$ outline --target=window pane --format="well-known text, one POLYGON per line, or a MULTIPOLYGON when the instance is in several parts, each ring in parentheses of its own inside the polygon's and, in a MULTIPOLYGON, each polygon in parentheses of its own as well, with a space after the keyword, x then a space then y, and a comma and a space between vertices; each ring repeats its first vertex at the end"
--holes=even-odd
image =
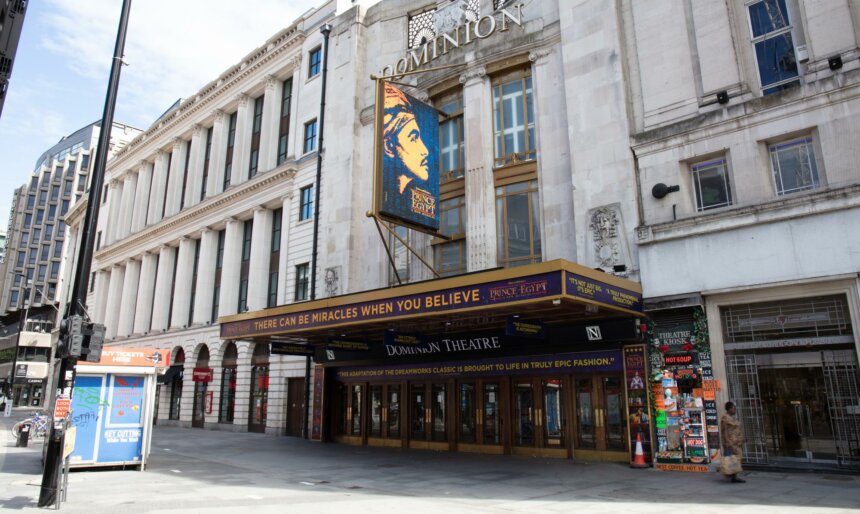
POLYGON ((808 138, 771 146, 770 150, 778 194, 784 194, 818 187, 819 182, 813 147, 811 139, 808 138))
POLYGON ((755 44, 756 55, 762 87, 772 84, 798 77, 798 69, 795 57, 793 43, 791 34, 787 32, 780 35, 766 39, 755 44))
POLYGON ((529 214, 528 197, 524 195, 516 195, 507 197, 507 220, 508 248, 508 258, 513 259, 521 257, 526 257, 531 255, 531 250, 528 237, 529 231, 529 214))
POLYGON ((750 23, 753 37, 757 37, 788 26, 788 13, 786 7, 785 0, 764 0, 749 6, 750 23))
POLYGON ((708 209, 726 206, 732 203, 725 160, 722 159, 714 161, 699 164, 692 166, 693 174, 693 178, 696 194, 697 210, 702 211, 708 209))

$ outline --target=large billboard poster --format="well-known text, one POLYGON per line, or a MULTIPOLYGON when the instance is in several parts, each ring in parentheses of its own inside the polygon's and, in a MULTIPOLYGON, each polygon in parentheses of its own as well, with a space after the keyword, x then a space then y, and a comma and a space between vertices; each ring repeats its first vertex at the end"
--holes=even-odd
POLYGON ((377 149, 376 210, 380 217, 434 233, 439 227, 438 201, 439 197, 439 115, 436 109, 419 101, 388 82, 382 82, 378 102, 383 108, 376 118, 381 121, 377 128, 377 144, 382 147, 377 149))

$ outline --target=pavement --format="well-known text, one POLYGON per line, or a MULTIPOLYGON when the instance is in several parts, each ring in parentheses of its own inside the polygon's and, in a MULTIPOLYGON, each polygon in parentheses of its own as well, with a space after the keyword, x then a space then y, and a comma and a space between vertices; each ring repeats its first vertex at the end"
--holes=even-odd
MULTIPOLYGON (((68 496, 60 510, 70 513, 263 513, 276 512, 351 513, 406 512, 410 514, 459 512, 478 513, 539 512, 614 513, 618 512, 661 513, 668 511, 688 513, 860 513, 860 476, 801 473, 746 472, 747 484, 732 484, 716 473, 699 474, 632 469, 623 464, 358 447, 310 442, 294 438, 193 429, 155 427, 151 457, 145 471, 128 470, 74 471, 70 474, 68 496)), ((16 448, 10 430, 12 423, 26 416, 28 411, 15 412, 12 418, 0 418, 0 511, 36 511, 41 479, 41 439, 33 440, 28 448, 16 448)))

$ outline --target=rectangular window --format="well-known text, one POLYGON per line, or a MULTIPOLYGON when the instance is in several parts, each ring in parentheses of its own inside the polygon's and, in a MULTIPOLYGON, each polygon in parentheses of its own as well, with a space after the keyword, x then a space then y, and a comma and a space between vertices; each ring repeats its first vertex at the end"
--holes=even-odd
POLYGON ((307 122, 304 126, 304 135, 303 152, 308 153, 316 150, 317 123, 316 119, 307 122))
POLYGON ((42 207, 46 204, 47 200, 47 191, 43 190, 39 192, 39 206, 42 207))
POLYGON ((59 241, 54 243, 53 259, 54 258, 59 258, 62 254, 62 243, 63 242, 59 241))
POLYGON ((273 217, 271 237, 271 247, 269 267, 269 281, 268 288, 267 307, 274 307, 277 303, 279 272, 283 209, 277 209, 272 212, 273 217))
POLYGON ((538 184, 536 180, 513 184, 496 188, 496 209, 498 246, 497 250, 499 265, 509 267, 539 262, 541 258, 541 242, 539 217, 538 184))
POLYGON ((36 199, 35 195, 28 195, 27 205, 27 209, 33 209, 35 206, 35 199, 36 199))
POLYGON ((175 295, 176 277, 178 266, 178 248, 174 253, 174 260, 170 282, 171 286, 170 295, 168 315, 168 322, 167 324, 168 328, 172 326, 172 319, 175 295))
POLYGON ((235 112, 230 115, 228 132, 227 147, 225 162, 224 180, 223 185, 223 190, 226 190, 229 186, 231 182, 233 153, 234 149, 237 118, 237 112, 235 112))
POLYGON ((49 257, 50 247, 49 245, 42 245, 41 250, 40 261, 48 261, 49 257))
POLYGON ((207 187, 209 175, 209 169, 211 154, 212 143, 213 127, 210 127, 206 133, 205 153, 204 162, 202 183, 200 199, 201 201, 206 198, 207 191, 207 187))
POLYGON ((58 278, 60 263, 58 262, 52 262, 51 264, 50 279, 54 280, 58 278))
POLYGON ((20 245, 22 247, 26 247, 29 243, 29 232, 22 232, 21 236, 20 245))
POLYGON ((462 95, 458 93, 453 97, 441 100, 439 110, 448 115, 440 124, 440 180, 444 181, 462 178, 464 174, 464 147, 463 112, 462 95))
POLYGON ((192 326, 193 320, 193 316, 196 298, 196 290, 198 275, 200 252, 200 248, 202 240, 195 240, 194 243, 195 248, 194 261, 192 273, 191 293, 190 298, 190 304, 187 323, 186 326, 192 326))
POLYGON ((184 163, 183 168, 183 179, 180 199, 180 203, 179 210, 183 209, 185 204, 185 196, 187 187, 188 173, 189 164, 191 151, 191 140, 186 143, 186 150, 184 163))
POLYGON ((303 301, 308 299, 309 283, 309 265, 305 263, 296 266, 295 270, 296 276, 295 291, 295 295, 294 297, 295 301, 303 301))
POLYGON ((35 224, 38 225, 42 224, 44 217, 44 210, 42 209, 37 209, 36 214, 35 224))
POLYGON ((16 306, 18 302, 19 294, 20 293, 16 290, 10 292, 10 298, 9 300, 10 306, 16 306))
POLYGON ((69 206, 69 200, 62 200, 61 204, 60 215, 63 216, 68 212, 69 206))
POLYGON ((46 225, 45 228, 44 237, 44 241, 49 241, 52 239, 53 235, 53 225, 46 225))
POLYGON ((320 73, 321 67, 321 63, 322 51, 321 47, 317 47, 309 51, 308 79, 315 76, 320 73))
POLYGON ((261 96, 254 100, 254 114, 253 119, 249 163, 249 177, 254 177, 258 171, 260 141, 262 124, 264 101, 264 96, 261 96))
POLYGON ((103 187, 103 193, 101 203, 104 204, 108 201, 109 195, 109 186, 110 185, 106 184, 103 187))
POLYGON ((247 302, 248 288, 253 231, 253 218, 244 222, 242 252, 242 256, 240 268, 239 283, 238 312, 245 312, 248 308, 247 302))
POLYGON ((732 197, 726 159, 721 158, 691 165, 691 172, 695 191, 697 208, 699 212, 715 208, 724 207, 732 204, 732 197))
POLYGON ((782 195, 816 188, 820 185, 813 143, 811 136, 789 141, 770 145, 769 150, 776 188, 778 195, 782 195))
POLYGON ((48 209, 48 214, 47 221, 53 221, 56 215, 56 205, 50 205, 48 209))
POLYGON ((30 228, 30 227, 32 223, 32 214, 30 213, 26 213, 24 219, 23 229, 24 228, 30 228))
POLYGON ((88 175, 83 174, 79 174, 78 176, 77 191, 80 192, 84 192, 86 188, 87 176, 88 175))
POLYGON ((47 265, 43 264, 40 264, 38 268, 38 272, 37 279, 39 282, 43 282, 45 280, 46 276, 47 269, 47 265))
POLYGON ((212 311, 210 319, 210 323, 215 323, 217 319, 219 308, 221 275, 223 266, 223 259, 225 243, 225 230, 218 231, 218 239, 216 255, 215 277, 214 282, 212 307, 212 311))
POLYGON ((164 183, 165 184, 163 200, 161 217, 163 218, 166 212, 166 210, 170 181, 170 176, 172 160, 172 152, 167 154, 168 159, 167 160, 166 175, 164 183))
POLYGON ((307 186, 300 189, 300 204, 299 221, 303 221, 311 218, 313 211, 313 186, 307 186))
POLYGON ((59 197, 60 188, 58 185, 54 185, 51 189, 51 201, 57 201, 59 197))
POLYGON ((251 252, 252 239, 253 229, 253 219, 250 219, 244 222, 243 238, 242 255, 242 261, 246 261, 250 260, 251 252))
POLYGON ((66 196, 70 195, 71 193, 73 182, 72 180, 66 180, 64 184, 63 195, 66 196))
POLYGON ((435 257, 435 266, 440 275, 447 276, 465 273, 466 269, 466 246, 465 235, 466 220, 465 197, 461 196, 440 202, 440 231, 445 235, 452 237, 451 241, 438 244, 434 247, 435 257))
POLYGON ((748 10, 751 34, 751 41, 754 47, 757 66, 762 89, 765 95, 796 86, 799 82, 799 74, 792 33, 792 26, 785 0, 761 0, 747 5, 748 10))
POLYGON ((96 272, 91 272, 90 280, 89 285, 89 291, 90 293, 94 292, 95 286, 96 276, 96 272))
POLYGON ((508 77, 492 85, 495 161, 497 167, 536 159, 534 112, 533 104, 532 77, 525 71, 513 77, 508 77))
POLYGON ((81 159, 81 169, 83 170, 87 170, 89 166, 90 155, 88 154, 82 154, 81 159))
POLYGON ((41 229, 39 228, 34 228, 32 234, 32 241, 31 241, 34 245, 39 243, 41 239, 41 229))
POLYGON ((19 250, 17 254, 16 261, 16 267, 20 268, 24 266, 25 261, 26 257, 26 251, 20 250, 19 250))
POLYGON ((288 148, 288 142, 291 98, 292 90, 292 77, 283 82, 283 86, 280 110, 280 114, 278 148, 278 155, 277 164, 280 165, 286 161, 288 148))
MULTIPOLYGON (((389 246, 391 250, 395 268, 390 268, 389 283, 393 285, 409 282, 409 255, 407 247, 393 235, 389 233, 389 246)), ((397 225, 390 226, 399 237, 408 242, 409 237, 408 228, 397 225)))
POLYGON ((41 184, 43 186, 45 186, 50 183, 51 177, 51 172, 43 172, 41 184))

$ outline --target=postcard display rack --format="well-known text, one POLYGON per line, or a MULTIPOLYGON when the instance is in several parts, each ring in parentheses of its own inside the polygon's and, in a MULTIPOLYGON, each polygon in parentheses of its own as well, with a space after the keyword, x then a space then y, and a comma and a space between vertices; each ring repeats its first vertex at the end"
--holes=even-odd
POLYGON ((652 391, 655 401, 656 468, 666 470, 708 472, 710 463, 718 456, 720 446, 716 396, 719 385, 713 378, 710 351, 682 351, 652 354, 652 370, 660 370, 652 377, 652 391))
POLYGON ((647 367, 646 349, 644 345, 624 346, 624 363, 627 399, 628 433, 631 463, 635 462, 637 440, 641 443, 645 462, 649 464, 653 463, 653 450, 651 442, 651 424, 652 414, 648 397, 647 380, 648 374, 647 367))

